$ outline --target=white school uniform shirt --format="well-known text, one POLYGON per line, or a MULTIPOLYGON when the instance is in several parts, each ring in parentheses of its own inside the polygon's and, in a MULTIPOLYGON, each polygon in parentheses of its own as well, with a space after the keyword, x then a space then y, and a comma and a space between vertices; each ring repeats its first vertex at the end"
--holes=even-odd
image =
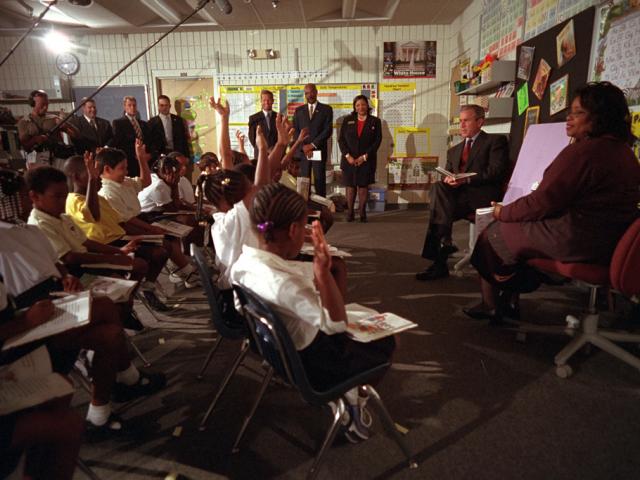
POLYGON ((67 214, 63 214, 58 218, 37 209, 33 208, 28 219, 28 224, 36 226, 41 229, 49 241, 59 259, 69 252, 87 253, 87 248, 83 245, 87 238, 83 231, 79 228, 67 214))
POLYGON ((273 308, 287 329, 297 350, 301 350, 309 346, 320 330, 327 334, 333 334, 346 331, 346 322, 332 322, 328 311, 322 304, 320 295, 315 286, 312 263, 286 260, 272 253, 245 245, 240 256, 231 269, 231 280, 253 292, 273 308))
POLYGON ((134 217, 140 214, 141 210, 138 198, 138 194, 142 189, 142 181, 140 177, 125 177, 124 181, 120 183, 107 179, 102 178, 102 186, 98 194, 107 200, 113 209, 118 213, 120 222, 125 222, 134 217))
POLYGON ((181 177, 178 184, 179 194, 180 199, 189 204, 194 205, 196 201, 193 187, 190 181, 185 177, 181 177))
POLYGON ((138 199, 142 212, 163 211, 162 207, 172 202, 171 187, 154 172, 151 176, 151 184, 138 193, 138 199))
POLYGON ((58 258, 48 239, 38 227, 24 224, 18 225, 0 221, 0 273, 9 294, 15 297, 31 288, 52 277, 60 278, 60 274, 55 264, 58 258))
POLYGON ((238 258, 242 252, 243 245, 247 245, 251 247, 258 248, 259 244, 258 238, 251 221, 249 212, 242 200, 234 205, 232 209, 227 212, 218 212, 213 214, 214 223, 211 228, 211 234, 215 249, 216 259, 216 266, 220 273, 217 286, 221 289, 228 289, 233 287, 229 278, 229 270, 238 258))

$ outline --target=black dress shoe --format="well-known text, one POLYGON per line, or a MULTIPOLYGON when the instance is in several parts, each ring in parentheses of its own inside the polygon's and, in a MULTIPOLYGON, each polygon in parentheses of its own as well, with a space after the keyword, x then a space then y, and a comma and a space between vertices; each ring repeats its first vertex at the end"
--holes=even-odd
POLYGON ((464 313, 471 318, 478 320, 491 320, 495 318, 495 309, 489 309, 482 303, 478 304, 468 308, 463 308, 463 313, 464 313))
POLYGON ((434 263, 428 268, 423 271, 416 274, 415 276, 417 280, 422 281, 427 281, 445 278, 449 276, 449 272, 448 268, 446 264, 434 263))
POLYGON ((441 250, 440 249, 441 254, 447 256, 451 255, 455 253, 459 250, 457 246, 453 244, 449 244, 447 245, 442 245, 441 250))
POLYGON ((353 222, 355 219, 354 213, 352 212, 348 214, 347 217, 346 221, 349 222, 353 222))

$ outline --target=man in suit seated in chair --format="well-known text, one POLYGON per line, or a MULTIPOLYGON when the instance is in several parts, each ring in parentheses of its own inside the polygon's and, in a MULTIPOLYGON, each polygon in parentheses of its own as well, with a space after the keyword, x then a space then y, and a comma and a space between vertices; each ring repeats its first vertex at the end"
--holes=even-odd
POLYGON ((461 107, 460 116, 460 131, 464 141, 448 150, 446 169, 454 173, 474 173, 477 174, 463 179, 455 179, 448 177, 432 185, 430 197, 430 211, 429 224, 421 257, 432 261, 431 266, 416 274, 416 280, 426 281, 447 277, 449 273, 447 263, 448 256, 456 250, 450 242, 453 222, 474 213, 476 209, 490 206, 491 201, 501 201, 503 193, 503 187, 508 168, 508 144, 506 138, 501 135, 488 134, 481 130, 485 117, 484 109, 476 105, 466 105, 461 107))

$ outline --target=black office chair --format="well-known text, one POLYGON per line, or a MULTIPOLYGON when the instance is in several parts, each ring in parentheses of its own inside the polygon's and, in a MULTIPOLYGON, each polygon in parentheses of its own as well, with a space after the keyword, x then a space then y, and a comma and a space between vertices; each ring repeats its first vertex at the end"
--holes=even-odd
POLYGON ((210 268, 202 248, 192 244, 191 252, 199 272, 210 310, 210 320, 218 334, 216 341, 210 350, 198 375, 198 379, 201 379, 214 354, 224 340, 237 340, 242 339, 240 349, 207 410, 199 426, 199 430, 204 430, 208 420, 222 394, 246 355, 249 348, 248 332, 244 320, 229 315, 225 317, 220 308, 220 292, 213 281, 213 273, 210 268))
POLYGON ((359 386, 366 391, 386 430, 391 435, 407 458, 410 468, 417 468, 417 464, 413 459, 407 444, 396 428, 378 393, 368 383, 379 376, 381 372, 389 367, 389 363, 384 363, 360 373, 326 391, 318 391, 310 383, 301 360, 289 334, 273 310, 264 302, 250 291, 235 284, 234 289, 242 305, 245 318, 255 347, 263 358, 270 364, 271 370, 265 377, 261 390, 251 410, 242 427, 234 446, 235 451, 274 372, 290 385, 296 388, 307 403, 316 406, 322 406, 333 400, 337 405, 332 424, 325 436, 321 447, 306 477, 313 478, 317 474, 320 463, 326 450, 333 442, 346 409, 344 393, 359 386))

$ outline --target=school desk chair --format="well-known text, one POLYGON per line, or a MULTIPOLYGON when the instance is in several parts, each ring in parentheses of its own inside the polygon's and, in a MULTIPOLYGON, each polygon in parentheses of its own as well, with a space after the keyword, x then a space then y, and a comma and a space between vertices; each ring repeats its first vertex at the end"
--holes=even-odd
MULTIPOLYGON (((588 344, 592 344, 634 367, 640 371, 640 359, 614 343, 640 343, 640 335, 627 332, 606 330, 599 328, 599 313, 596 306, 597 291, 602 288, 610 289, 637 302, 640 294, 640 217, 625 231, 614 251, 610 265, 602 265, 582 263, 565 263, 550 259, 530 259, 527 264, 545 273, 555 274, 587 285, 589 289, 589 300, 586 314, 580 319, 568 314, 566 319, 567 326, 557 327, 553 330, 545 329, 544 333, 567 333, 575 338, 555 356, 556 374, 562 378, 567 378, 574 372, 567 362, 579 349, 588 344)), ((528 331, 527 324, 522 324, 523 331, 528 331)), ((534 326, 530 331, 538 331, 534 326)))
POLYGON ((312 406, 324 406, 331 402, 335 402, 337 406, 332 423, 327 433, 308 473, 306 478, 314 478, 317 474, 324 454, 333 441, 341 424, 341 420, 346 410, 344 395, 347 391, 359 386, 366 391, 388 434, 393 438, 404 454, 410 468, 417 468, 417 464, 414 460, 405 439, 399 432, 376 390, 368 384, 375 379, 390 366, 387 362, 361 372, 325 391, 316 390, 310 383, 299 355, 288 332, 274 311, 264 302, 254 294, 235 284, 234 289, 240 301, 254 346, 271 367, 263 382, 260 390, 236 440, 232 450, 236 451, 242 437, 260 402, 273 373, 277 375, 288 384, 297 389, 304 400, 312 406))

